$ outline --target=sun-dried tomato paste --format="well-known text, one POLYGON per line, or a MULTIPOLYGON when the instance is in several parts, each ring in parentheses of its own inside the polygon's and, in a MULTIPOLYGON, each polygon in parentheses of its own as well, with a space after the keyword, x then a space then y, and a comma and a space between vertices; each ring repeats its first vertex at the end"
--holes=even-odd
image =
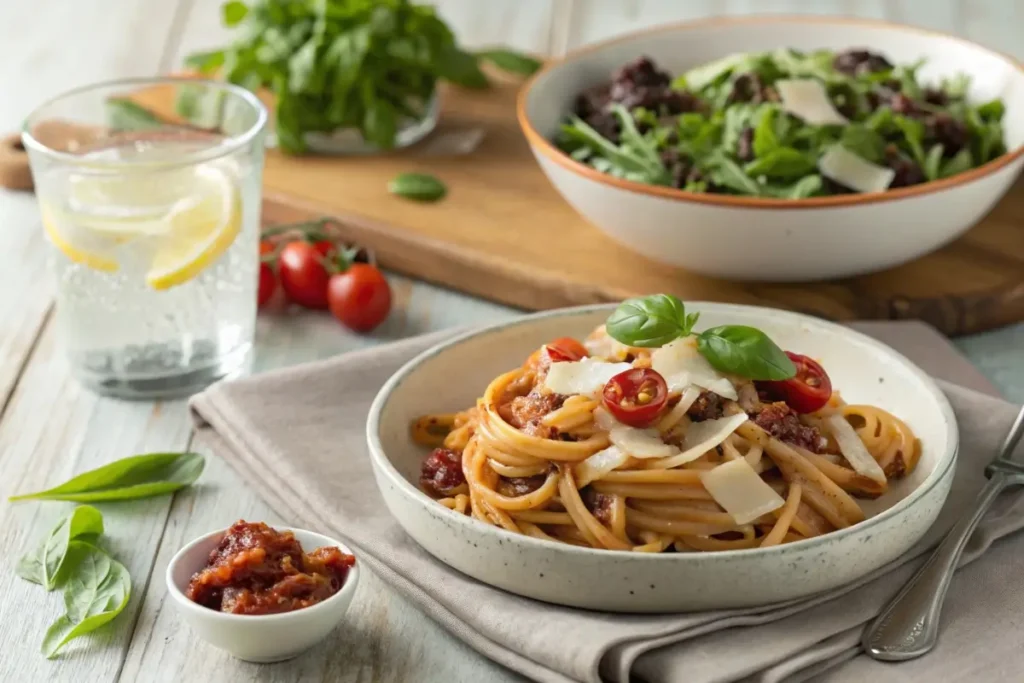
POLYGON ((320 547, 306 554, 291 532, 278 532, 262 522, 251 523, 240 520, 230 527, 218 545, 211 553, 206 567, 193 575, 186 593, 189 599, 204 606, 223 612, 254 615, 286 612, 304 608, 325 600, 341 589, 356 559, 335 547, 320 547))

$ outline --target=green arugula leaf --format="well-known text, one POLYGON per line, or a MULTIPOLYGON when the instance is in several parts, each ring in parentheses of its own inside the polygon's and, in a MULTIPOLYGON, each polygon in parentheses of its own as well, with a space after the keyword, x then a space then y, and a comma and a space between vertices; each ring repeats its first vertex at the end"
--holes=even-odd
POLYGON ((879 164, 883 161, 886 143, 884 137, 866 125, 853 123, 844 128, 839 142, 848 150, 873 163, 879 164))
POLYGON ((388 188, 390 193, 412 200, 427 202, 437 201, 446 195, 447 189, 444 183, 432 175, 419 173, 404 173, 397 176, 389 182, 388 188))
POLYGON ((621 303, 606 321, 606 332, 614 339, 626 345, 645 348, 662 346, 678 338, 689 335, 700 313, 687 314, 683 302, 675 296, 664 294, 656 294, 645 297, 629 299, 621 303))
POLYGON ((10 497, 9 501, 38 500, 61 500, 77 502, 93 502, 137 499, 170 493, 194 483, 201 473, 205 462, 204 457, 197 453, 162 453, 133 456, 122 459, 81 474, 58 486, 44 491, 10 497))
POLYGON ((72 541, 69 546, 67 562, 74 565, 76 569, 69 577, 64 587, 65 614, 50 626, 44 638, 41 651, 49 659, 54 658, 62 647, 72 640, 96 630, 118 616, 124 609, 130 599, 131 581, 127 568, 96 547, 80 541, 72 541))
POLYGON ((613 104, 611 110, 619 119, 621 127, 620 137, 621 141, 620 147, 624 147, 634 152, 637 157, 643 160, 644 164, 651 176, 650 182, 657 184, 668 184, 669 179, 667 170, 653 144, 646 139, 639 131, 631 114, 621 104, 613 104))
POLYGON ((37 548, 22 556, 17 565, 16 571, 19 576, 29 581, 43 585, 49 591, 56 587, 61 570, 65 564, 69 543, 75 539, 94 541, 103 531, 103 522, 101 513, 92 506, 84 505, 75 508, 72 512, 62 517, 51 531, 47 537, 37 548))
POLYGON ((940 178, 940 169, 943 157, 944 145, 936 143, 930 148, 926 156, 924 165, 922 167, 926 177, 930 181, 940 178))
POLYGON ((820 194, 823 188, 823 178, 819 175, 815 174, 806 176, 795 182, 788 185, 780 185, 772 183, 768 183, 762 186, 762 192, 768 196, 780 199, 802 199, 820 194))
POLYGON ((726 325, 705 330, 698 335, 697 342, 698 351, 719 371, 737 375, 755 380, 783 380, 795 376, 796 369, 792 362, 780 348, 762 331, 753 327, 737 325, 726 325))
POLYGON ((621 148, 605 138, 587 124, 577 117, 572 117, 568 125, 563 126, 562 133, 579 143, 587 146, 605 158, 612 165, 634 174, 648 182, 654 183, 660 173, 664 172, 663 166, 659 169, 651 169, 646 159, 639 156, 633 150, 621 148))
POLYGON ((946 178, 961 173, 973 167, 973 163, 971 153, 968 148, 964 148, 942 165, 939 177, 946 178))
POLYGON ((526 76, 531 75, 541 67, 542 63, 538 60, 518 52, 506 49, 491 49, 478 52, 477 57, 491 63, 505 71, 526 76))
POLYGON ((988 121, 1001 121, 1005 112, 1005 106, 1002 100, 996 99, 980 105, 976 109, 976 110, 981 119, 988 121))
POLYGON ((776 117, 785 120, 783 116, 777 116, 780 112, 776 106, 770 105, 762 108, 755 127, 752 147, 756 158, 764 157, 777 150, 782 146, 776 127, 776 117))
POLYGON ((804 153, 792 148, 781 147, 768 154, 745 165, 744 170, 747 175, 753 178, 763 177, 779 179, 792 179, 802 177, 813 171, 816 166, 815 160, 804 153))
POLYGON ((685 89, 696 92, 716 83, 724 81, 733 71, 737 67, 745 62, 750 58, 745 54, 734 54, 690 70, 673 82, 672 87, 678 89, 685 89))
POLYGON ((902 115, 894 115, 893 122, 896 127, 903 132, 906 145, 914 160, 919 165, 923 167, 926 160, 923 148, 924 126, 921 122, 902 115))
POLYGON ((722 155, 717 155, 707 161, 712 181, 718 185, 732 189, 738 193, 753 196, 760 196, 763 188, 732 160, 722 155))

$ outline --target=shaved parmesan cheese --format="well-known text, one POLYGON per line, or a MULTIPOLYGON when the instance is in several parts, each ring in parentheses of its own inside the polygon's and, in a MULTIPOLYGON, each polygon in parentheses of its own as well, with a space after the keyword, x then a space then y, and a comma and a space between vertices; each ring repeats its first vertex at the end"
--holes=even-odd
POLYGON ((552 363, 545 378, 545 387, 555 393, 566 395, 580 394, 585 395, 596 395, 612 377, 631 368, 630 363, 611 363, 585 358, 577 362, 562 362, 552 363))
POLYGON ((826 421, 829 426, 842 454, 857 473, 881 484, 886 484, 886 477, 883 470, 864 445, 857 433, 845 418, 841 415, 836 414, 829 417, 826 421))
POLYGON ((776 81, 774 85, 782 101, 783 109, 811 125, 842 125, 848 123, 847 119, 836 110, 822 83, 813 79, 790 79, 776 81))
POLYGON ((634 348, 621 343, 607 334, 605 327, 602 325, 597 328, 584 340, 583 344, 591 357, 620 360, 620 361, 626 358, 629 354, 634 352, 634 348))
POLYGON ((746 414, 740 413, 731 416, 694 423, 688 427, 683 442, 683 450, 677 455, 673 456, 657 464, 666 468, 677 467, 697 459, 705 453, 719 445, 742 424, 747 420, 746 414))
POLYGON ((602 406, 598 406, 594 411, 594 422, 596 427, 602 430, 610 432, 615 426, 621 425, 607 409, 602 406))
POLYGON ((576 486, 581 488, 623 465, 629 460, 630 455, 613 444, 607 448, 592 455, 577 465, 574 471, 576 486))
POLYGON ((841 145, 837 144, 832 146, 823 154, 818 163, 819 169, 823 175, 858 192, 881 192, 888 188, 895 176, 895 172, 891 169, 874 164, 853 153, 841 145))
POLYGON ((689 337, 672 342, 654 351, 651 357, 652 368, 665 378, 670 391, 683 391, 688 385, 695 385, 729 399, 736 400, 738 395, 734 386, 729 380, 715 370, 707 360, 697 350, 695 337, 689 337))
POLYGON ((654 429, 640 429, 625 425, 616 425, 610 432, 609 437, 612 443, 634 457, 641 459, 662 458, 671 456, 679 452, 679 447, 663 442, 659 432, 654 429))
POLYGON ((731 515, 737 524, 747 524, 783 506, 785 500, 762 480, 745 459, 739 458, 703 472, 699 476, 704 487, 712 497, 725 511, 731 515))

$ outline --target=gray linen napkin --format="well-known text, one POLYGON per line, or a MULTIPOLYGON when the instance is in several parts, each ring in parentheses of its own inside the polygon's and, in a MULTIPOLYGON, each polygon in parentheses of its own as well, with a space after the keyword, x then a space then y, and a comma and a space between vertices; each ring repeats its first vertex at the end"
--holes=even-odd
MULTIPOLYGON (((949 632, 936 652, 911 664, 881 666, 856 656, 860 629, 898 589, 921 560, 919 556, 947 530, 983 484, 983 467, 992 456, 1016 411, 1008 403, 953 384, 943 384, 957 415, 961 433, 960 461, 948 502, 926 538, 899 560, 852 585, 817 597, 768 607, 673 615, 628 615, 591 612, 541 603, 488 587, 439 563, 405 535, 380 501, 366 453, 364 430, 369 404, 383 382, 409 358, 453 333, 445 332, 214 386, 191 402, 202 438, 237 470, 285 521, 310 528, 325 528, 355 545, 363 562, 452 633, 497 662, 539 681, 608 680, 625 683, 633 676, 655 683, 674 681, 758 681, 805 680, 835 666, 840 680, 904 680, 953 671, 982 680, 1002 680, 1000 665, 987 656, 995 642, 1009 652, 1017 640, 1009 635, 1024 617, 1024 590, 1015 598, 1011 577, 1024 554, 1024 538, 1016 538, 997 549, 1007 568, 986 562, 963 571, 971 580, 955 580, 944 616, 949 632), (952 643, 956 630, 969 640, 952 643)), ((992 391, 940 335, 920 324, 874 324, 859 327, 896 347, 937 377, 992 391)), ((1024 498, 1005 497, 985 519, 966 551, 965 563, 981 555, 995 539, 1024 526, 1024 498)))

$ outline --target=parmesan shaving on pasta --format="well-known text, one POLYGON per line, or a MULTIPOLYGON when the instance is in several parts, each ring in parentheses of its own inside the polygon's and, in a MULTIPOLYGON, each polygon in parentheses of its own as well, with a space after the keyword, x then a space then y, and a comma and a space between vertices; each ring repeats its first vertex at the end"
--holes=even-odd
POLYGON ((820 158, 818 164, 819 169, 823 175, 845 186, 858 192, 880 192, 888 189, 895 176, 895 171, 869 162, 841 145, 837 144, 830 147, 820 158))
POLYGON ((732 416, 698 422, 689 426, 684 437, 682 452, 657 463, 659 467, 674 468, 697 459, 705 453, 719 445, 742 424, 747 420, 746 414, 740 413, 732 416))
POLYGON ((881 484, 886 484, 886 475, 881 467, 867 449, 856 432, 842 414, 836 414, 827 418, 826 422, 829 426, 843 455, 857 473, 881 484))
POLYGON ((700 479, 705 488, 712 497, 725 511, 731 515, 737 524, 747 524, 783 506, 785 502, 755 471, 744 458, 740 458, 717 466, 710 470, 700 473, 700 479))
POLYGON ((613 376, 632 368, 630 363, 611 363, 585 358, 579 361, 552 363, 545 378, 545 387, 555 393, 566 395, 578 394, 591 396, 596 395, 613 376))
POLYGON ((581 488, 598 479, 629 461, 630 455, 615 445, 613 445, 592 455, 577 465, 575 469, 575 476, 577 487, 581 488))
POLYGON ((811 79, 787 79, 776 81, 774 85, 782 101, 783 109, 811 125, 840 125, 847 124, 848 120, 836 110, 824 87, 819 81, 811 79))
POLYGON ((707 360, 697 350, 695 337, 690 336, 673 342, 654 351, 651 356, 651 367, 665 378, 670 391, 683 391, 688 385, 695 385, 731 400, 735 400, 739 397, 732 382, 716 371, 707 360))
POLYGON ((610 430, 609 437, 611 442, 632 456, 641 459, 662 458, 672 456, 680 452, 678 447, 663 442, 659 432, 654 429, 640 429, 625 425, 617 425, 610 430))

